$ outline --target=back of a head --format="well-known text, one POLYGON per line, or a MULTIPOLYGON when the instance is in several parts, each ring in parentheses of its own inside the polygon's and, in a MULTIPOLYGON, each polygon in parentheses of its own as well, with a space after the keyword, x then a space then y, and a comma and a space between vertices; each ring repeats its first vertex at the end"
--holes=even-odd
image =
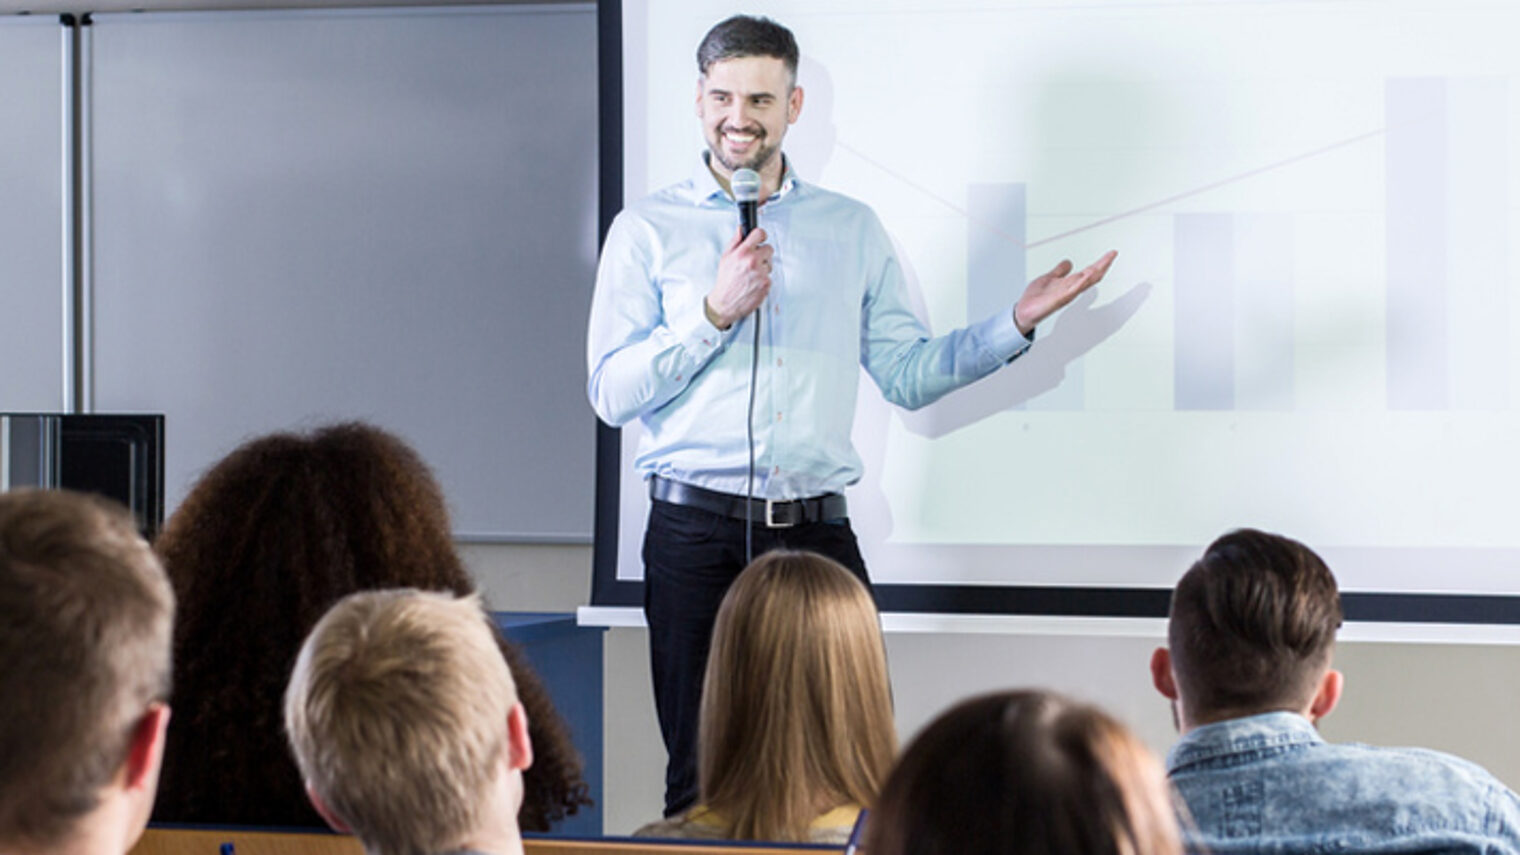
POLYGON ((285 696, 285 720, 291 746, 306 782, 346 826, 351 828, 370 852, 382 855, 431 855, 459 848, 484 822, 506 742, 508 714, 516 702, 513 681, 477 598, 410 590, 362 592, 343 599, 320 620, 302 647, 285 696))
POLYGON ((1335 578, 1320 557, 1301 543, 1282 536, 1244 528, 1219 537, 1178 583, 1172 597, 1168 633, 1172 664, 1188 720, 1199 723, 1276 710, 1295 710, 1307 705, 1329 663, 1336 632, 1343 619, 1335 578))
POLYGON ((349 423, 324 427, 308 433, 275 433, 248 441, 212 467, 193 487, 154 543, 179 597, 182 617, 175 631, 176 715, 170 727, 157 819, 164 821, 309 826, 322 822, 309 807, 279 731, 279 699, 299 647, 310 628, 340 597, 358 590, 404 587, 467 593, 473 588, 453 548, 443 495, 421 458, 399 438, 369 424, 349 423))
MULTIPOLYGON (((306 433, 279 432, 252 439, 219 461, 197 481, 154 543, 185 605, 187 631, 202 622, 217 623, 241 613, 266 621, 278 614, 296 633, 292 653, 312 624, 340 597, 363 588, 410 587, 468 593, 472 586, 453 548, 446 502, 440 487, 420 455, 399 437, 374 425, 352 422, 325 426, 306 433)), ((210 631, 194 641, 210 641, 210 631)))
MULTIPOLYGON (((175 631, 176 715, 169 729, 157 821, 320 827, 322 819, 311 809, 280 729, 280 699, 297 652, 310 629, 337 600, 356 591, 406 587, 465 595, 476 588, 456 550, 443 491, 421 456, 401 438, 375 425, 353 422, 261 436, 242 444, 199 479, 154 543, 181 601, 181 619, 175 631)), ((576 751, 543 686, 510 644, 501 644, 519 675, 519 692, 530 712, 539 761, 528 776, 524 823, 540 831, 588 800, 576 751)))
POLYGON ((124 764, 134 733, 151 703, 167 701, 170 679, 170 648, 174 600, 166 577, 126 511, 104 500, 63 491, 22 490, 0 495, 0 697, 4 697, 4 713, 0 715, 0 843, 41 851, 69 836, 78 821, 96 808, 101 794, 124 764))
POLYGON ((1040 691, 1014 691, 965 700, 938 717, 907 748, 870 817, 864 850, 874 855, 1181 855, 1180 837, 1163 770, 1153 755, 1122 725, 1098 709, 1040 691))
POLYGON ((746 15, 735 15, 716 24, 706 33, 697 50, 697 61, 700 74, 706 75, 712 64, 732 59, 757 56, 770 57, 782 60, 795 82, 800 55, 799 48, 791 31, 770 18, 746 15))
POLYGON ((699 731, 699 760, 702 801, 732 823, 729 836, 742 839, 806 840, 808 824, 821 812, 840 805, 872 803, 890 768, 896 747, 889 681, 878 615, 867 588, 839 563, 814 553, 780 551, 764 554, 739 575, 719 607, 704 684, 699 731))

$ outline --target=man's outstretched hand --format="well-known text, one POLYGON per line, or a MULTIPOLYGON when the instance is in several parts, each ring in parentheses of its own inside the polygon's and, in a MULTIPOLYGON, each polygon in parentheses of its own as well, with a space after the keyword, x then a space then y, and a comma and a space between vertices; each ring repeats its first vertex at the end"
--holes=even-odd
POLYGON ((1063 260, 1047 273, 1030 282, 1014 307, 1014 321, 1021 334, 1027 337, 1040 322, 1068 304, 1080 294, 1101 280, 1117 256, 1117 251, 1109 251, 1094 263, 1076 273, 1072 273, 1073 265, 1070 260, 1063 260))

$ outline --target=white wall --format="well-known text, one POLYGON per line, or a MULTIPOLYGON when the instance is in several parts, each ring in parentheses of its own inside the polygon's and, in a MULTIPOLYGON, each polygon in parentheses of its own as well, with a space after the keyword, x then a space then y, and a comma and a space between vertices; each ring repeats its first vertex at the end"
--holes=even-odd
MULTIPOLYGON (((1322 727, 1328 739, 1390 745, 1418 745, 1452 752, 1483 764, 1512 787, 1520 786, 1520 730, 1513 721, 1520 704, 1520 647, 1504 646, 1345 643, 1337 651, 1338 667, 1347 675, 1346 699, 1322 727)), ((1174 739, 1169 711, 1150 686, 1146 663, 1157 639, 1097 637, 891 634, 888 645, 900 732, 905 740, 952 701, 980 691, 1017 686, 1053 687, 1097 703, 1124 719, 1158 754, 1174 739)), ((607 752, 604 813, 607 833, 622 834, 659 815, 663 789, 663 751, 654 717, 647 656, 647 638, 643 629, 613 629, 607 633, 605 669, 607 752)), ((464 555, 498 610, 570 610, 586 601, 590 582, 590 546, 464 546, 464 555)))

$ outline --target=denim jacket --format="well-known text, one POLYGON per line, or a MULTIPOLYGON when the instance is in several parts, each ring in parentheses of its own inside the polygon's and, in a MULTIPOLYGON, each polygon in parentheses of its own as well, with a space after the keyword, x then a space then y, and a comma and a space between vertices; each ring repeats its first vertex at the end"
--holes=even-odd
POLYGON ((1191 814, 1193 828, 1186 832, 1188 851, 1227 855, 1288 855, 1292 853, 1488 853, 1492 855, 1520 855, 1520 798, 1478 765, 1435 751, 1326 743, 1307 719, 1294 713, 1275 712, 1204 725, 1187 733, 1167 755, 1168 774, 1191 814))

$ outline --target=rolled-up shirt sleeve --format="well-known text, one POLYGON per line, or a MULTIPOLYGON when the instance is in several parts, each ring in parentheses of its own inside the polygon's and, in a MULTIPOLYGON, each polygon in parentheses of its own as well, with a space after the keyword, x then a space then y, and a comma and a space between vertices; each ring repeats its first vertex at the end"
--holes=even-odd
POLYGON ((871 214, 867 240, 876 245, 870 256, 881 259, 867 286, 862 306, 861 363, 889 401, 910 410, 928 405, 945 394, 992 373, 1026 351, 1033 342, 1017 330, 1011 301, 1006 311, 935 338, 908 306, 906 281, 887 234, 875 216, 871 214))
POLYGON ((624 211, 611 226, 600 258, 587 335, 588 371, 588 397, 596 414, 606 423, 619 427, 675 398, 724 346, 726 335, 708 321, 700 299, 666 302, 655 274, 654 255, 661 251, 656 234, 648 225, 624 211))

